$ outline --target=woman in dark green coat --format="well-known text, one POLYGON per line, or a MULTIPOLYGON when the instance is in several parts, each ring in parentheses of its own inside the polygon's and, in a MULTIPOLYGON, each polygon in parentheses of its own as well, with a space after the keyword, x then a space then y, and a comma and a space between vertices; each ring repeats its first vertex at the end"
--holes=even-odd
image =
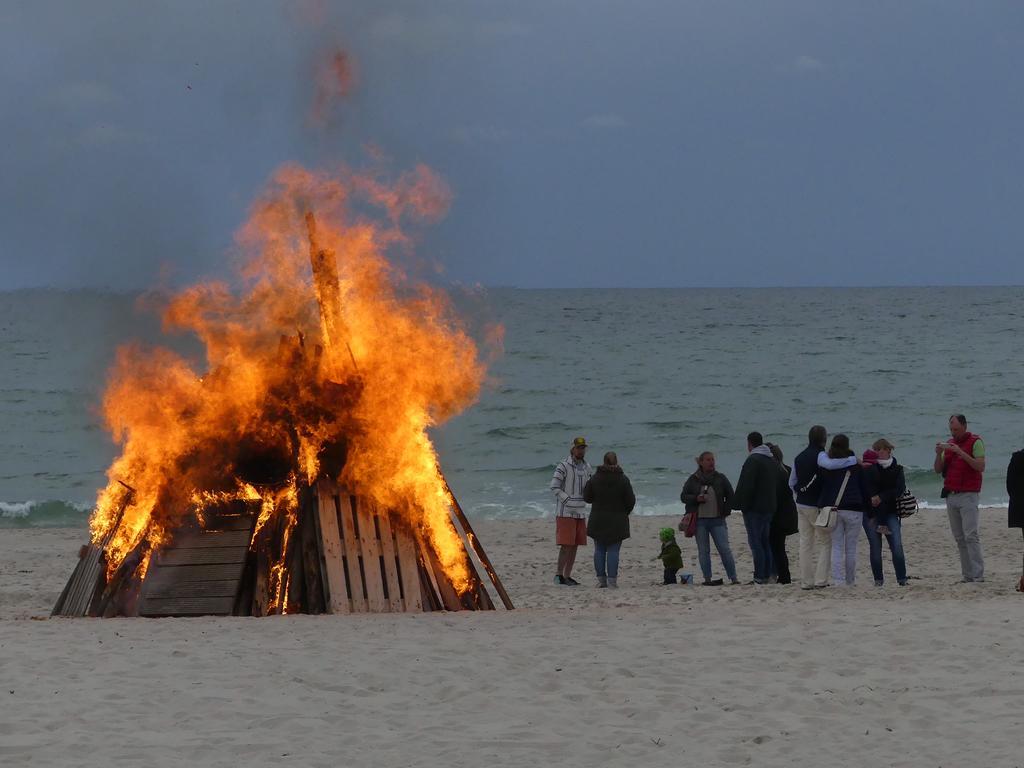
POLYGON ((618 464, 617 456, 613 451, 604 455, 603 463, 584 487, 584 500, 592 506, 587 525, 587 533, 594 541, 594 563, 599 587, 616 588, 619 556, 622 541, 630 537, 629 516, 635 505, 635 497, 630 481, 618 464))
POLYGON ((776 511, 771 522, 769 537, 772 554, 772 575, 779 584, 791 584, 791 576, 786 548, 786 537, 798 533, 798 515, 793 494, 789 486, 790 467, 784 464, 782 451, 780 446, 768 443, 769 447, 780 468, 780 478, 777 484, 777 492, 776 511))

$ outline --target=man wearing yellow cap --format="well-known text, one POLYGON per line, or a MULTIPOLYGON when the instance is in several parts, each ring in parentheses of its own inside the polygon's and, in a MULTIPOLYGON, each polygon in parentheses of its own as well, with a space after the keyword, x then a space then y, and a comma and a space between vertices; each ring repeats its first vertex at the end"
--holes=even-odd
POLYGON ((577 586, 578 582, 570 577, 578 547, 587 543, 586 523, 586 503, 583 497, 584 487, 594 472, 584 458, 587 446, 585 438, 577 437, 572 441, 569 456, 557 464, 550 486, 556 501, 556 543, 559 547, 558 568, 554 580, 556 585, 577 586))

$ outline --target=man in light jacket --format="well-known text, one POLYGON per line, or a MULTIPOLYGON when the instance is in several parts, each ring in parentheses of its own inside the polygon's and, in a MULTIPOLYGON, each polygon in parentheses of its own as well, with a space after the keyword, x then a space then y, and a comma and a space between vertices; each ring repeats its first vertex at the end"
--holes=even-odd
POLYGON ((550 486, 556 500, 556 543, 559 548, 557 570, 554 580, 555 585, 577 586, 578 582, 571 577, 578 546, 586 543, 587 538, 586 519, 587 515, 584 489, 593 474, 592 468, 585 460, 587 445, 584 437, 576 437, 572 442, 569 456, 557 464, 550 486))

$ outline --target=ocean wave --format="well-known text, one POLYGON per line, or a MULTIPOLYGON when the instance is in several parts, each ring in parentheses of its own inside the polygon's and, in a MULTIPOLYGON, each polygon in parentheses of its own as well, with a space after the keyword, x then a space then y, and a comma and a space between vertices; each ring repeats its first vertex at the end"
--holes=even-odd
POLYGON ((645 421, 640 423, 640 426, 656 429, 692 429, 696 426, 694 422, 681 420, 668 420, 666 421, 645 421))
POLYGON ((44 501, 28 500, 15 502, 0 502, 0 529, 22 528, 72 527, 86 525, 94 505, 58 500, 48 500, 44 501))
POLYGON ((505 437, 513 439, 524 439, 532 437, 539 433, 544 433, 548 431, 558 431, 567 432, 574 429, 568 425, 561 422, 549 422, 547 423, 528 424, 519 426, 509 426, 493 428, 484 433, 486 437, 505 437))

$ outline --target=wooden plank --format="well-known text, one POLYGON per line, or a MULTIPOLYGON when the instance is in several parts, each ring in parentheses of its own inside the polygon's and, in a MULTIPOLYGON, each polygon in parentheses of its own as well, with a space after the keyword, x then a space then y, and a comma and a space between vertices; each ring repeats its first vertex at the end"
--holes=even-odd
POLYGON ((101 572, 103 568, 103 563, 101 559, 101 549, 95 545, 89 545, 84 561, 83 569, 76 584, 72 589, 65 615, 74 616, 85 616, 88 612, 90 606, 94 599, 101 581, 101 572))
POLYGON ((299 526, 298 531, 301 556, 300 568, 304 585, 305 611, 314 615, 326 612, 322 582, 320 553, 317 541, 317 529, 316 522, 319 512, 317 496, 313 489, 308 487, 302 490, 299 526))
POLYGON ((374 505, 373 509, 377 515, 378 520, 386 589, 386 597, 390 611, 399 612, 406 610, 402 597, 401 588, 398 572, 397 549, 389 513, 386 509, 374 505))
POLYGON ((195 581, 212 581, 234 579, 238 579, 241 567, 239 563, 226 563, 224 564, 196 565, 192 566, 153 566, 146 579, 148 585, 155 586, 175 582, 183 583, 195 581))
POLYGON ((506 610, 513 610, 514 606, 499 577, 476 534, 468 518, 451 489, 446 479, 444 479, 445 488, 452 503, 452 513, 461 526, 461 532, 469 543, 472 551, 477 555, 482 566, 488 575, 506 610))
POLYGON ((494 604, 484 582, 479 575, 481 571, 487 572, 476 552, 467 541, 473 537, 461 528, 458 523, 458 517, 450 508, 450 520, 455 530, 460 537, 467 557, 467 568, 469 572, 471 585, 471 593, 462 596, 463 604, 476 610, 494 610, 494 604), (467 597, 470 604, 467 605, 467 597))
POLYGON ((211 547, 248 547, 251 539, 251 532, 247 529, 236 529, 238 530, 192 531, 176 536, 169 549, 185 549, 211 547))
POLYGON ((321 565, 326 587, 326 598, 327 612, 334 614, 348 613, 352 611, 343 559, 343 548, 338 523, 338 517, 335 499, 336 485, 322 480, 317 484, 319 533, 321 556, 321 565))
POLYGON ((420 540, 420 547, 426 569, 446 610, 457 611, 465 608, 460 596, 445 574, 433 549, 427 541, 420 540))
POLYGON ((281 613, 294 613, 307 612, 304 602, 305 580, 302 557, 301 537, 302 509, 300 508, 295 522, 289 534, 286 551, 283 556, 286 572, 286 583, 282 593, 283 604, 281 608, 281 613))
POLYGON ((269 586, 271 562, 270 557, 269 531, 266 525, 257 536, 254 569, 253 596, 251 608, 251 615, 259 617, 266 615, 270 603, 269 586))
POLYGON ((385 599, 381 566, 382 547, 378 534, 378 524, 376 520, 374 507, 364 499, 349 498, 353 511, 359 522, 359 543, 363 567, 364 582, 366 591, 368 612, 376 613, 387 612, 390 608, 389 602, 385 599))
POLYGON ((166 550, 159 554, 157 564, 161 566, 194 565, 238 563, 244 563, 246 550, 239 547, 209 547, 207 548, 179 549, 166 550))
POLYGON ((180 597, 157 599, 147 599, 140 610, 140 615, 149 617, 166 616, 215 615, 231 615, 234 605, 234 595, 227 597, 180 597))
POLYGON ((367 612, 367 599, 363 581, 361 557, 357 534, 357 523, 354 516, 349 495, 343 488, 333 498, 341 534, 341 542, 345 557, 346 572, 350 589, 352 612, 367 612))
POLYGON ((233 579, 212 581, 195 581, 173 582, 165 581, 156 585, 150 584, 147 588, 146 600, 161 599, 176 597, 234 597, 238 589, 238 579, 233 579))
POLYGON ((55 605, 51 615, 56 616, 83 616, 96 589, 99 575, 99 548, 90 544, 83 555, 79 559, 60 597, 55 605))
POLYGON ((423 601, 423 589, 415 543, 407 526, 393 511, 388 517, 391 522, 392 532, 395 538, 396 555, 405 611, 423 611, 428 604, 423 601))
POLYGON ((241 530, 247 530, 251 532, 254 526, 255 520, 255 516, 246 514, 247 515, 212 515, 206 519, 206 528, 222 531, 241 530))

